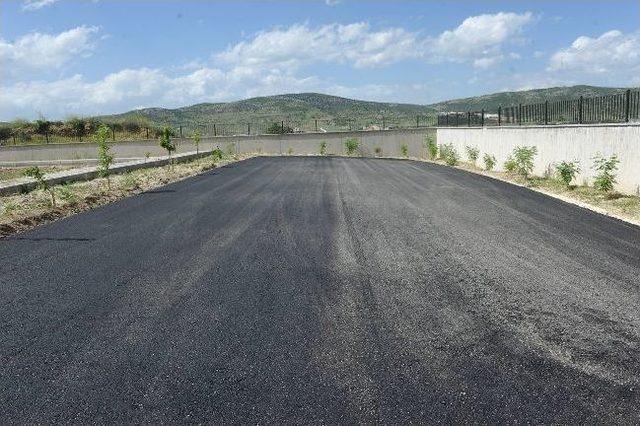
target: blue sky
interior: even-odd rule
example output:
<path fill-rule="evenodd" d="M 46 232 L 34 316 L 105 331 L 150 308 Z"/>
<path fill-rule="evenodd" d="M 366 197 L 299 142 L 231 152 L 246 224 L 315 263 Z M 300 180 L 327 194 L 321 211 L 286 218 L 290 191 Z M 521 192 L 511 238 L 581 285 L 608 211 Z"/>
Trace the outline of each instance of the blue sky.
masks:
<path fill-rule="evenodd" d="M 640 86 L 640 2 L 635 1 L 351 1 L 347 0 L 232 2 L 214 1 L 0 0 L 0 120 L 43 117 L 58 119 L 73 115 L 92 115 L 152 106 L 175 107 L 201 102 L 227 101 L 262 95 L 312 91 L 362 99 L 426 104 L 441 100 L 507 90 L 579 84 L 615 86 Z"/>

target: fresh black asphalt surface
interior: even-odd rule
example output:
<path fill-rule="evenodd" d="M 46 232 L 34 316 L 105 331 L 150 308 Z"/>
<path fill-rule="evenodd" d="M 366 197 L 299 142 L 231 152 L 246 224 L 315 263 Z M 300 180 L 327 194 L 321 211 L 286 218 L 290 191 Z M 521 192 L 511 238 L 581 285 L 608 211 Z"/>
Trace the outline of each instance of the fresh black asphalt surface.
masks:
<path fill-rule="evenodd" d="M 408 161 L 310 157 L 250 159 L 87 212 L 0 241 L 0 424 L 258 423 L 513 424 L 639 424 L 640 413 L 640 229 L 519 187 L 443 166 Z"/>

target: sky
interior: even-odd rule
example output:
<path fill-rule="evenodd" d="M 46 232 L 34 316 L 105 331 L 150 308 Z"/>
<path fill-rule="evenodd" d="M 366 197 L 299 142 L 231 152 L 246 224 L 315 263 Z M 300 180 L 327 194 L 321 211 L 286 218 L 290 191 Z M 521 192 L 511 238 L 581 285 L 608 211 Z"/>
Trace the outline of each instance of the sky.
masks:
<path fill-rule="evenodd" d="M 121 112 L 144 107 L 172 108 L 203 102 L 225 102 L 257 96 L 287 93 L 317 92 L 365 100 L 427 104 L 437 101 L 502 91 L 580 84 L 623 87 L 640 85 L 640 1 L 560 1 L 366 1 L 332 0 L 280 1 L 59 0 L 0 0 L 0 120 L 45 118 L 51 119 Z"/>

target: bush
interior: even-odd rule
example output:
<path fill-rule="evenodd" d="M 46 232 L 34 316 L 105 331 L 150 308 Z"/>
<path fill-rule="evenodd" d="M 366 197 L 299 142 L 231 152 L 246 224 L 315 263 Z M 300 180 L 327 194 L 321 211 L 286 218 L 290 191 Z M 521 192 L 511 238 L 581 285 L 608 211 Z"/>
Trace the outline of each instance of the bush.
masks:
<path fill-rule="evenodd" d="M 359 144 L 358 139 L 354 138 L 350 138 L 346 140 L 345 145 L 347 153 L 347 155 L 353 155 L 356 151 L 358 148 Z"/>
<path fill-rule="evenodd" d="M 404 157 L 408 157 L 408 146 L 406 144 L 402 144 L 400 148 L 401 150 L 401 152 Z"/>
<path fill-rule="evenodd" d="M 614 155 L 608 158 L 598 155 L 593 158 L 594 162 L 593 168 L 598 172 L 594 181 L 594 186 L 598 189 L 605 192 L 613 190 L 616 182 L 616 174 L 614 173 L 618 168 L 619 160 L 616 155 Z"/>
<path fill-rule="evenodd" d="M 562 182 L 568 187 L 571 183 L 577 174 L 580 172 L 579 163 L 578 161 L 571 162 L 567 162 L 563 161 L 555 166 L 557 175 Z"/>
<path fill-rule="evenodd" d="M 495 166 L 496 162 L 495 156 L 485 153 L 483 157 L 483 160 L 485 165 L 485 169 L 488 171 L 492 170 Z"/>
<path fill-rule="evenodd" d="M 2 141 L 10 139 L 12 134 L 11 128 L 2 126 L 4 127 L 0 127 L 0 141 Z"/>
<path fill-rule="evenodd" d="M 534 158 L 537 153 L 537 148 L 534 146 L 529 147 L 525 146 L 521 147 L 520 146 L 516 146 L 513 152 L 513 160 L 515 163 L 515 171 L 519 174 L 524 178 L 527 179 L 533 170 L 533 162 Z"/>
<path fill-rule="evenodd" d="M 48 184 L 44 178 L 44 174 L 41 169 L 37 166 L 33 166 L 28 168 L 23 171 L 24 176 L 30 177 L 36 180 L 37 186 L 45 191 L 49 192 L 51 199 L 51 203 L 53 207 L 56 207 L 56 200 L 55 193 L 51 187 Z"/>
<path fill-rule="evenodd" d="M 326 155 L 327 145 L 326 141 L 322 141 L 320 144 L 320 155 Z"/>
<path fill-rule="evenodd" d="M 504 169 L 508 172 L 514 172 L 516 169 L 517 165 L 513 157 L 511 156 L 509 156 L 505 162 L 504 165 Z"/>
<path fill-rule="evenodd" d="M 374 151 L 376 155 L 377 156 L 381 156 L 382 154 L 382 148 L 380 147 L 376 147 L 375 146 Z"/>
<path fill-rule="evenodd" d="M 479 149 L 475 147 L 464 146 L 469 160 L 471 162 L 475 165 L 477 160 L 479 156 Z"/>
<path fill-rule="evenodd" d="M 160 135 L 160 146 L 168 152 L 168 155 L 171 159 L 172 152 L 176 150 L 176 146 L 171 139 L 172 133 L 169 127 L 165 126 L 162 131 Z"/>
<path fill-rule="evenodd" d="M 287 125 L 282 124 L 284 123 L 273 122 L 267 127 L 266 132 L 268 134 L 282 134 L 293 133 L 293 129 Z"/>
<path fill-rule="evenodd" d="M 214 160 L 222 160 L 224 156 L 224 155 L 223 151 L 219 148 L 217 148 L 213 150 L 211 154 Z"/>
<path fill-rule="evenodd" d="M 459 156 L 456 149 L 454 148 L 452 144 L 443 144 L 439 146 L 440 159 L 444 160 L 447 165 L 453 166 L 457 165 L 459 160 Z"/>
<path fill-rule="evenodd" d="M 435 140 L 433 137 L 427 136 L 426 139 L 426 146 L 429 158 L 434 161 L 438 156 L 438 145 L 437 145 Z"/>

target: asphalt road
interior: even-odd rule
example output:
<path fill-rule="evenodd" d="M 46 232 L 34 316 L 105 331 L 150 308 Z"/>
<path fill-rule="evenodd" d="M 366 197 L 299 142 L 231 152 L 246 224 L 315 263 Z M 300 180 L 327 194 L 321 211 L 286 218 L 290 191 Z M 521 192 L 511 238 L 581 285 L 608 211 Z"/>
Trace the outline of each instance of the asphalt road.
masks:
<path fill-rule="evenodd" d="M 520 188 L 451 168 L 407 161 L 303 157 L 250 159 L 0 241 L 0 424 L 79 423 L 409 423 L 565 423 L 638 424 L 640 418 L 640 229 Z"/>

